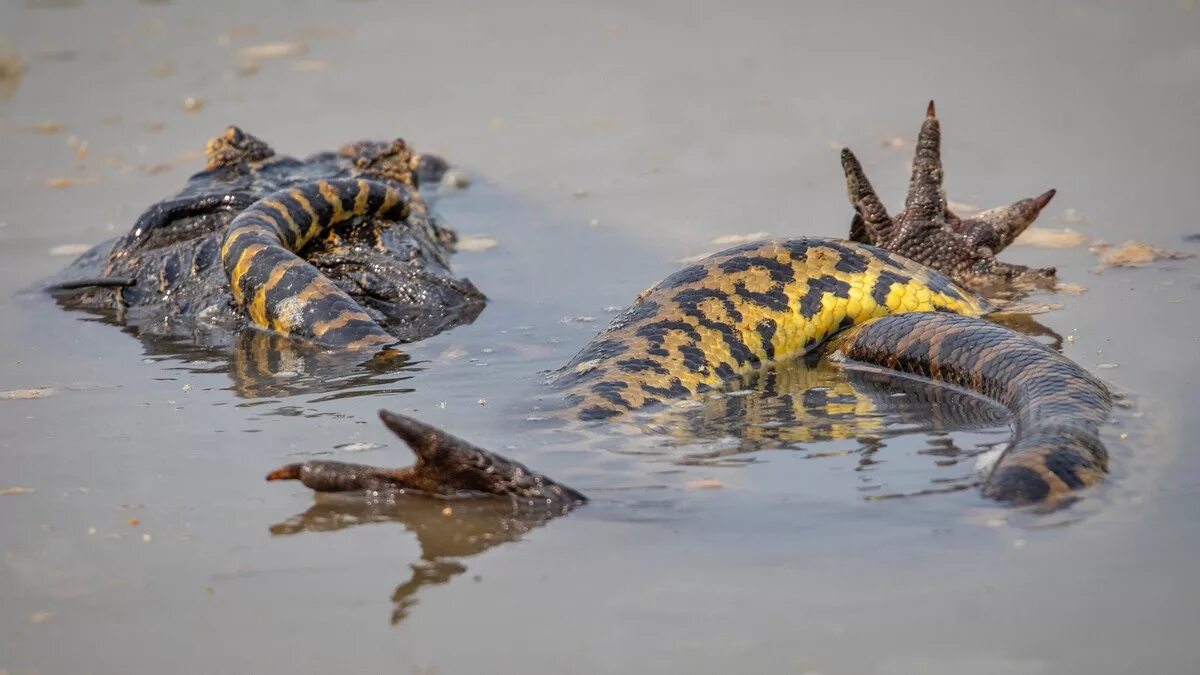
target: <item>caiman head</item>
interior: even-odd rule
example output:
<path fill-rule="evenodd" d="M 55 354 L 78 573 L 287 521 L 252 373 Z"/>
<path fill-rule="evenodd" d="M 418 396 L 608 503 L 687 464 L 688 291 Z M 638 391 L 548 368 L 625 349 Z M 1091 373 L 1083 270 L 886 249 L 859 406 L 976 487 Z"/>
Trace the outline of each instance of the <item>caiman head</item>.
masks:
<path fill-rule="evenodd" d="M 232 219 L 254 202 L 274 192 L 311 181 L 345 178 L 364 178 L 393 185 L 409 193 L 410 213 L 402 222 L 371 218 L 344 221 L 296 252 L 365 308 L 384 328 L 402 341 L 416 341 L 475 318 L 487 300 L 470 281 L 453 276 L 447 260 L 455 244 L 455 232 L 439 223 L 424 201 L 435 192 L 449 164 L 438 156 L 413 153 L 402 140 L 355 143 L 301 160 L 276 154 L 266 143 L 233 126 L 207 144 L 207 168 L 191 177 L 181 192 L 149 207 L 127 234 L 84 255 L 51 283 L 69 294 L 60 297 L 65 306 L 116 311 L 121 320 L 150 330 L 188 319 L 204 319 L 233 326 L 240 323 L 220 261 L 220 239 Z"/>

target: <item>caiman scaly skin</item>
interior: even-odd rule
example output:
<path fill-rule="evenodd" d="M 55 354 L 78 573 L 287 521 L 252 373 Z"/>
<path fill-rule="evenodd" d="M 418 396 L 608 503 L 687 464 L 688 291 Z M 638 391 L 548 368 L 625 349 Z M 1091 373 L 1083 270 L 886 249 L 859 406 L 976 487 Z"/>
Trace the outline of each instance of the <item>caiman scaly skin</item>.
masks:
<path fill-rule="evenodd" d="M 889 216 L 850 150 L 841 153 L 849 194 L 857 213 L 851 225 L 851 241 L 804 238 L 748 244 L 719 253 L 675 273 L 646 292 L 583 349 L 553 380 L 568 401 L 564 414 L 585 422 L 611 419 L 673 399 L 717 388 L 780 361 L 818 354 L 842 363 L 858 362 L 956 385 L 987 396 L 1007 407 L 1016 427 L 1009 448 L 983 483 L 983 494 L 1007 503 L 1052 506 L 1068 502 L 1070 491 L 1097 483 L 1107 471 L 1107 454 L 1097 434 L 1112 405 L 1105 385 L 1060 354 L 1029 337 L 981 318 L 992 309 L 986 300 L 959 284 L 994 289 L 997 284 L 1053 282 L 1054 269 L 1035 270 L 997 261 L 994 255 L 1014 240 L 1049 202 L 1055 191 L 963 220 L 950 213 L 942 186 L 939 124 L 931 101 L 920 132 L 906 207 L 894 220 Z M 422 434 L 400 433 L 420 458 L 411 469 L 387 470 L 329 462 L 290 465 L 271 474 L 268 479 L 296 478 L 315 490 L 400 489 L 453 497 L 456 486 L 443 483 L 457 464 L 480 465 L 498 461 L 494 454 L 402 416 L 384 413 L 394 431 L 420 425 Z M 518 490 L 503 472 L 490 482 L 471 472 L 462 492 L 508 495 L 516 501 L 562 509 L 583 502 L 583 496 L 541 476 L 538 482 L 562 488 L 551 494 Z M 435 469 L 436 447 L 453 447 L 455 452 L 441 455 L 450 465 Z"/>
<path fill-rule="evenodd" d="M 236 333 L 248 327 L 271 328 L 318 343 L 348 348 L 422 339 L 459 323 L 472 321 L 486 299 L 469 281 L 452 277 L 448 261 L 455 239 L 454 232 L 438 223 L 427 207 L 421 189 L 436 186 L 447 165 L 441 158 L 413 153 L 403 141 L 355 143 L 301 160 L 276 154 L 266 143 L 233 126 L 207 144 L 208 165 L 177 194 L 148 208 L 126 235 L 97 246 L 48 283 L 66 307 L 99 312 L 150 335 L 184 332 L 198 325 Z M 343 312 L 357 311 L 353 322 Z"/>

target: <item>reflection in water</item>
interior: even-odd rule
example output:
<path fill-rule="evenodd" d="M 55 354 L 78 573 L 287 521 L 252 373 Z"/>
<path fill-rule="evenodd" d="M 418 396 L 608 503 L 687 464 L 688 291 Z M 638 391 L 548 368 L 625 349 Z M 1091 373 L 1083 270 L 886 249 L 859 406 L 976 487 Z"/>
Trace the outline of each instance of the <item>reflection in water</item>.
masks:
<path fill-rule="evenodd" d="M 550 510 L 519 507 L 516 503 L 495 499 L 447 501 L 401 494 L 377 499 L 346 495 L 322 495 L 308 510 L 270 528 L 272 534 L 278 536 L 312 532 L 328 532 L 365 524 L 397 522 L 416 535 L 421 549 L 420 560 L 411 564 L 412 576 L 396 587 L 392 595 L 394 606 L 391 618 L 393 626 L 403 620 L 417 603 L 417 594 L 423 587 L 444 584 L 468 570 L 460 559 L 474 556 L 500 544 L 517 540 L 531 530 L 564 513 L 565 509 Z"/>
<path fill-rule="evenodd" d="M 422 363 L 413 360 L 401 350 L 390 349 L 371 356 L 358 355 L 320 347 L 281 335 L 253 329 L 235 332 L 183 322 L 165 335 L 157 331 L 143 331 L 137 325 L 125 323 L 109 311 L 89 310 L 93 320 L 118 326 L 122 331 L 138 339 L 147 360 L 179 363 L 186 372 L 201 374 L 229 374 L 232 392 L 242 399 L 270 399 L 312 394 L 328 394 L 310 401 L 315 403 L 367 395 L 411 393 L 413 388 L 396 385 L 411 378 L 413 373 L 423 369 Z"/>

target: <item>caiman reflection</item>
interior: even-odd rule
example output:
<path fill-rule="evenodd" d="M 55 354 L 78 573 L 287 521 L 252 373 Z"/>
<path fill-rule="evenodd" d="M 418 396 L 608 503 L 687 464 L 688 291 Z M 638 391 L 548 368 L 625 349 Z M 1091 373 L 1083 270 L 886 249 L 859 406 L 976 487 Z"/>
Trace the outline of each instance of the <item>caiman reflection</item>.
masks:
<path fill-rule="evenodd" d="M 391 598 L 394 605 L 390 620 L 393 626 L 403 620 L 418 602 L 417 594 L 424 587 L 445 584 L 469 571 L 462 559 L 478 555 L 496 546 L 518 540 L 558 515 L 558 511 L 522 509 L 494 499 L 464 500 L 448 503 L 415 496 L 399 495 L 370 500 L 357 496 L 327 495 L 322 497 L 306 511 L 271 527 L 270 532 L 277 536 L 335 531 L 360 525 L 397 523 L 416 536 L 421 549 L 420 559 L 410 564 L 411 576 L 394 589 Z"/>

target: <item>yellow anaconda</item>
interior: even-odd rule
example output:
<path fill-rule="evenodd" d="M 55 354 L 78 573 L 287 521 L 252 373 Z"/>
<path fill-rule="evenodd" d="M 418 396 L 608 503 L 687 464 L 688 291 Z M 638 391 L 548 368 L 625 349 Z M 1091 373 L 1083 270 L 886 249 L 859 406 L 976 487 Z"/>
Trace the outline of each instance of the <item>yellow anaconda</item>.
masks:
<path fill-rule="evenodd" d="M 645 293 L 568 364 L 559 380 L 584 420 L 608 418 L 668 399 L 705 391 L 775 362 L 804 356 L 839 330 L 873 318 L 899 312 L 943 311 L 978 317 L 990 309 L 987 302 L 932 270 L 869 245 L 827 239 L 807 238 L 749 244 L 721 252 L 671 275 Z"/>

